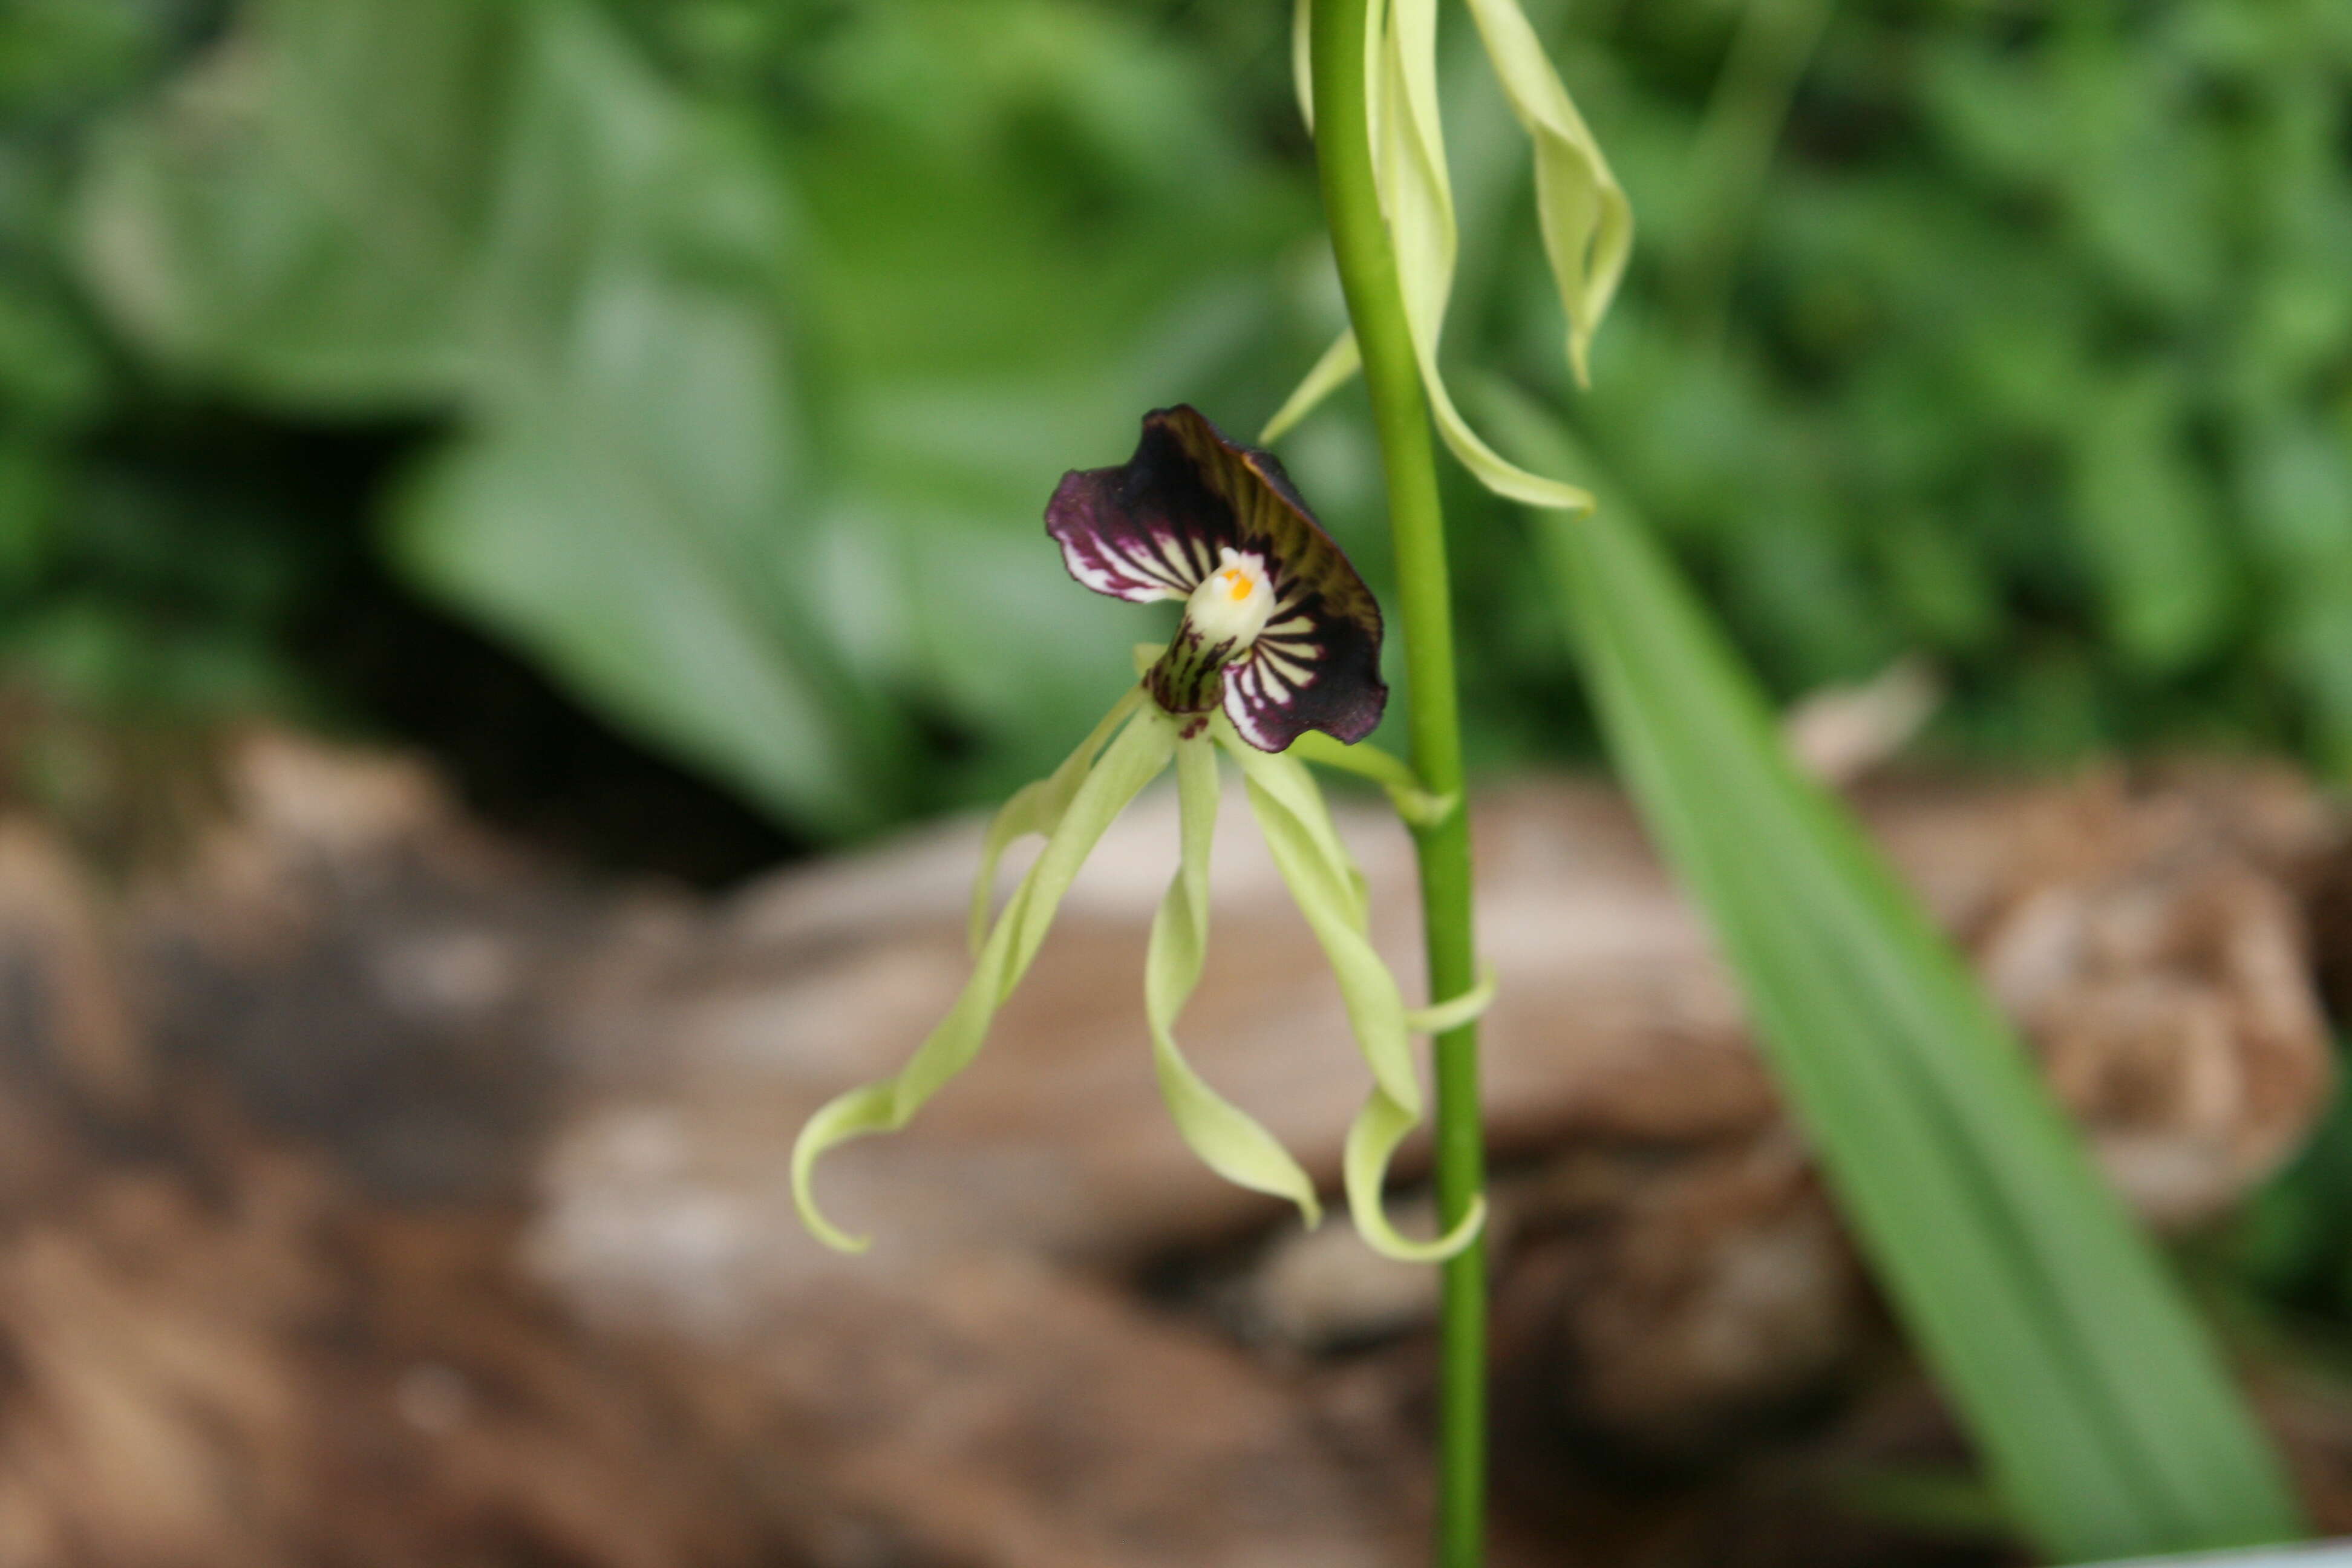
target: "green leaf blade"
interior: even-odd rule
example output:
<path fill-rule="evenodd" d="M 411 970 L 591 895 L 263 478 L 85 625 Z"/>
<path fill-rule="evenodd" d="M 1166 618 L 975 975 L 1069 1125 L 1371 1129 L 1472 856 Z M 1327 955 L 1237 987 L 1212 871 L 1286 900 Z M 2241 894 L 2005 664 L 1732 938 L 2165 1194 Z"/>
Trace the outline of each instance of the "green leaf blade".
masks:
<path fill-rule="evenodd" d="M 2237 1545 L 2295 1537 L 2303 1527 L 2272 1457 L 2188 1307 L 2115 1196 L 2105 1186 L 2004 1023 L 1917 903 L 1834 800 L 1788 760 L 1761 695 L 1654 545 L 1608 508 L 1591 519 L 1538 519 L 1611 746 L 1663 850 L 1702 903 L 1749 1000 L 1760 1037 L 1877 1271 L 1969 1425 L 2019 1521 L 2053 1555 L 2071 1560 Z"/>
<path fill-rule="evenodd" d="M 738 552 L 660 501 L 625 435 L 602 444 L 583 439 L 579 421 L 517 418 L 446 447 L 399 492 L 388 523 L 394 559 L 409 577 L 543 660 L 554 677 L 627 729 L 730 781 L 782 819 L 845 836 L 872 829 L 889 804 L 872 785 L 889 739 L 837 679 L 828 681 L 822 653 L 761 595 L 761 574 Z"/>

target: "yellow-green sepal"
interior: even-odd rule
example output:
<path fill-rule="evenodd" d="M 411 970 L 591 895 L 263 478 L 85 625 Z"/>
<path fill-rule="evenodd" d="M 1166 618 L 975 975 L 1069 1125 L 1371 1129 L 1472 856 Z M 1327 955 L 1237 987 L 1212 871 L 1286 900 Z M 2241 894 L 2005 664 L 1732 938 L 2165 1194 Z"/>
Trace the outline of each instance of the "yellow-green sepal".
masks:
<path fill-rule="evenodd" d="M 1375 180 L 1393 250 L 1407 325 L 1433 417 L 1448 448 L 1490 491 L 1533 507 L 1585 512 L 1594 504 L 1587 489 L 1519 468 L 1496 453 L 1459 413 L 1443 374 L 1439 352 L 1456 264 L 1458 235 L 1439 107 L 1435 59 L 1435 0 L 1375 0 L 1368 8 L 1367 103 Z M 1622 190 L 1516 0 L 1469 0 L 1493 67 L 1517 117 L 1533 141 L 1538 214 L 1547 256 L 1569 321 L 1567 355 L 1580 385 L 1587 382 L 1590 342 L 1620 282 L 1630 250 L 1633 215 Z M 1360 359 L 1353 335 L 1342 332 L 1269 423 L 1260 439 L 1270 442 L 1293 426 L 1358 369 Z M 1307 82 L 1303 29 L 1294 29 L 1294 68 Z M 1313 130 L 1312 100 L 1302 84 L 1302 110 Z"/>
<path fill-rule="evenodd" d="M 849 1236 L 827 1221 L 813 1198 L 814 1162 L 828 1150 L 856 1138 L 901 1129 L 929 1099 L 974 1058 L 998 1010 L 1032 963 L 1060 902 L 1090 850 L 1120 811 L 1168 765 L 1176 745 L 1176 726 L 1166 715 L 1150 705 L 1127 704 L 1130 717 L 1081 773 L 1053 825 L 1045 847 L 985 936 L 968 983 L 952 1008 L 896 1077 L 848 1091 L 819 1110 L 801 1130 L 793 1152 L 791 1173 L 794 1202 L 805 1226 L 825 1245 L 848 1252 L 865 1251 L 870 1238 Z"/>
<path fill-rule="evenodd" d="M 1443 1035 L 1472 1022 L 1482 1016 L 1491 1005 L 1496 993 L 1497 978 L 1492 963 L 1483 966 L 1479 982 L 1475 987 L 1445 1001 L 1407 1011 L 1408 1028 L 1415 1034 Z"/>
<path fill-rule="evenodd" d="M 1293 428 L 1333 393 L 1358 374 L 1361 366 L 1360 351 L 1351 329 L 1342 331 L 1259 433 L 1258 443 L 1269 447 Z"/>
<path fill-rule="evenodd" d="M 1409 1045 L 1410 1019 L 1399 986 L 1369 939 L 1369 909 L 1360 875 L 1340 839 L 1319 790 L 1304 763 L 1290 754 L 1257 752 L 1221 721 L 1211 726 L 1216 739 L 1243 772 L 1255 815 L 1281 874 L 1334 971 L 1355 1037 L 1374 1079 L 1374 1090 L 1348 1136 L 1342 1166 L 1351 1215 L 1366 1243 L 1385 1256 L 1410 1261 L 1442 1261 L 1475 1239 L 1485 1218 L 1483 1200 L 1444 1236 L 1423 1242 L 1406 1237 L 1388 1219 L 1382 1199 L 1387 1166 L 1399 1142 L 1421 1121 L 1423 1101 Z"/>
<path fill-rule="evenodd" d="M 1468 5 L 1507 98 L 1533 142 L 1538 216 L 1549 264 L 1568 320 L 1567 354 L 1579 385 L 1589 385 L 1589 346 L 1624 273 L 1633 235 L 1632 208 L 1596 141 L 1559 77 L 1517 0 L 1468 0 Z"/>
<path fill-rule="evenodd" d="M 1346 743 L 1320 731 L 1308 731 L 1292 744 L 1288 752 L 1304 762 L 1349 773 L 1380 784 L 1400 817 L 1414 827 L 1433 827 L 1445 821 L 1461 804 L 1459 794 L 1436 795 L 1423 788 L 1418 774 L 1402 759 L 1369 742 Z"/>
<path fill-rule="evenodd" d="M 1382 1199 L 1387 1169 L 1396 1148 L 1420 1121 L 1420 1112 L 1376 1090 L 1351 1125 L 1346 1142 L 1343 1162 L 1344 1182 L 1355 1223 L 1367 1244 L 1383 1256 L 1407 1262 L 1439 1264 L 1455 1256 L 1477 1237 L 1488 1209 L 1484 1194 L 1478 1194 L 1455 1226 L 1443 1236 L 1424 1241 L 1412 1239 L 1396 1230 L 1387 1216 Z"/>
<path fill-rule="evenodd" d="M 1095 761 L 1112 735 L 1136 710 L 1145 696 L 1140 686 L 1130 687 L 1087 737 L 1048 777 L 1023 785 L 993 816 L 986 831 L 971 898 L 968 924 L 970 948 L 976 958 L 985 941 L 996 870 L 1007 847 L 1028 834 L 1052 835 Z"/>
<path fill-rule="evenodd" d="M 1205 956 L 1209 919 L 1208 868 L 1219 796 L 1215 752 L 1207 737 L 1202 736 L 1178 742 L 1176 752 L 1181 843 L 1180 868 L 1154 919 L 1147 954 L 1145 1001 L 1158 1083 L 1179 1131 L 1192 1151 L 1215 1173 L 1240 1186 L 1286 1199 L 1297 1205 L 1309 1228 L 1320 1224 L 1320 1205 L 1312 1181 L 1267 1129 L 1210 1089 L 1180 1052 L 1171 1027 L 1200 979 Z"/>

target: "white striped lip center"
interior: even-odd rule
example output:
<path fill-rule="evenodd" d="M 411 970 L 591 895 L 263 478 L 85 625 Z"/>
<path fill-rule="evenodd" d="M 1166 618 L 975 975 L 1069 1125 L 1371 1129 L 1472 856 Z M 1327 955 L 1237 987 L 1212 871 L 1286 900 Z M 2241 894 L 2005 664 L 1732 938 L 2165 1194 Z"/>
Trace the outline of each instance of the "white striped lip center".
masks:
<path fill-rule="evenodd" d="M 1253 646 L 1276 606 L 1263 556 L 1223 546 L 1218 563 L 1187 598 L 1185 620 L 1206 644 L 1231 644 L 1230 659 Z"/>

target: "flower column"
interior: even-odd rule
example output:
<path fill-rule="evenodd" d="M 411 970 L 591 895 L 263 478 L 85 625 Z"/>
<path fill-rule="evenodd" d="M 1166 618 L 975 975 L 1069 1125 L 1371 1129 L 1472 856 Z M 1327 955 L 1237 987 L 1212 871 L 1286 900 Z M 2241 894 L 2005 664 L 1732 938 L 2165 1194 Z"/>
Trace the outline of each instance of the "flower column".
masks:
<path fill-rule="evenodd" d="M 1366 0 L 1311 0 L 1311 67 L 1318 158 L 1327 219 L 1380 433 L 1399 583 L 1398 609 L 1411 710 L 1411 761 L 1427 792 L 1459 802 L 1464 785 L 1447 563 L 1430 422 L 1395 262 L 1375 185 L 1366 97 Z M 1473 1568 L 1482 1561 L 1485 1531 L 1486 1264 L 1483 1241 L 1474 1240 L 1444 1265 L 1437 1556 L 1441 1568 Z M 1467 812 L 1458 805 L 1439 822 L 1416 826 L 1431 999 L 1439 1005 L 1473 991 L 1476 983 Z M 1474 1021 L 1435 1038 L 1437 1192 L 1442 1228 L 1450 1230 L 1477 1205 L 1484 1187 L 1484 1150 L 1478 1107 L 1477 1027 Z"/>

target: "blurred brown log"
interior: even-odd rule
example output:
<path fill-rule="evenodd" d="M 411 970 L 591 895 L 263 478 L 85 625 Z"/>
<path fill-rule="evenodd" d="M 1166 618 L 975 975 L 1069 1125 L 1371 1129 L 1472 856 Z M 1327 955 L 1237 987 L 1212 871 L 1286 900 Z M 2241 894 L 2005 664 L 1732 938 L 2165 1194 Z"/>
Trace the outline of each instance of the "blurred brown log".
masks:
<path fill-rule="evenodd" d="M 1488 1028 L 1485 1094 L 1503 1183 L 1503 1288 L 1515 1353 L 1554 1390 L 1556 1415 L 1640 1451 L 1678 1456 L 1737 1440 L 1744 1420 L 1813 1392 L 1876 1323 L 1864 1287 L 1747 1035 L 1736 994 L 1614 792 L 1556 780 L 1491 795 L 1480 805 L 1481 941 L 1502 979 Z M 2040 786 L 1890 786 L 1863 801 L 1873 827 L 1985 971 L 2125 1193 L 2151 1221 L 2177 1227 L 2217 1215 L 2295 1146 L 2327 1094 L 2330 1065 L 2294 889 L 2336 842 L 2333 819 L 2289 774 L 2187 768 L 2137 781 L 2118 771 Z M 544 1275 L 589 1310 L 656 1325 L 758 1320 L 823 1258 L 792 1217 L 783 1171 L 789 1131 L 830 1092 L 892 1069 L 951 999 L 963 973 L 960 884 L 972 845 L 964 827 L 752 888 L 704 928 L 665 926 L 633 947 L 625 988 L 588 995 L 560 1030 L 586 1064 L 548 1159 L 535 1256 Z M 1139 1035 L 1140 949 L 1173 854 L 1164 798 L 1116 826 L 982 1059 L 907 1133 L 831 1156 L 820 1189 L 845 1222 L 878 1236 L 868 1267 L 920 1269 L 972 1251 L 1038 1250 L 1075 1266 L 1114 1271 L 1271 1229 L 1270 1262 L 1234 1292 L 1245 1317 L 1310 1350 L 1413 1321 L 1408 1283 L 1341 1237 L 1302 1239 L 1268 1201 L 1226 1186 L 1194 1163 L 1165 1122 Z M 1209 973 L 1183 1024 L 1195 1065 L 1281 1135 L 1328 1187 L 1364 1080 L 1320 961 L 1243 812 L 1221 823 Z M 1347 824 L 1370 879 L 1381 944 L 1402 971 L 1413 969 L 1410 856 L 1394 824 L 1368 810 Z M 1307 1249 L 1330 1258 L 1312 1303 L 1283 1289 Z"/>
<path fill-rule="evenodd" d="M 1389 1564 L 1418 1557 L 1422 1500 L 1415 1415 L 1427 1282 L 1200 1170 L 1160 1110 L 1140 1026 L 1142 936 L 1172 866 L 1172 813 L 1149 799 L 1108 837 L 986 1054 L 907 1134 L 840 1151 L 821 1173 L 825 1201 L 877 1246 L 848 1264 L 809 1243 L 790 1213 L 784 1160 L 799 1120 L 835 1091 L 897 1067 L 961 984 L 969 823 L 782 875 L 720 901 L 551 871 L 482 834 L 415 765 L 255 736 L 226 765 L 227 812 L 177 865 L 100 898 L 30 826 L 1 828 L 0 1362 L 24 1373 L 0 1412 L 0 1568 L 220 1563 L 709 1564 Z M 1520 1428 L 1641 1462 L 1715 1463 L 1838 1387 L 1886 1330 L 1745 1033 L 1736 995 L 1612 791 L 1550 780 L 1481 802 L 1482 942 L 1501 973 L 1486 1092 L 1498 1162 L 1497 1321 L 1507 1411 Z M 2338 825 L 2293 776 L 2237 766 L 2095 773 L 2060 784 L 1889 785 L 1863 797 L 1872 826 L 1985 971 L 2131 1202 L 2162 1226 L 2221 1214 L 2304 1135 L 2330 1079 L 2300 907 Z M 1366 1084 L 1318 958 L 1242 812 L 1221 825 L 1210 973 L 1181 1028 L 1197 1065 L 1333 1182 L 1340 1136 Z M 1390 953 L 1412 973 L 1411 865 L 1402 835 L 1368 810 L 1349 816 Z M 1735 1531 L 1709 1562 L 1779 1562 Z M 1588 1542 L 1579 1562 L 1648 1561 Z"/>

